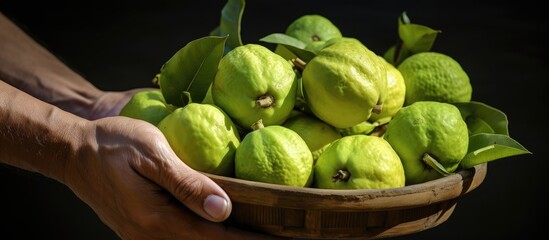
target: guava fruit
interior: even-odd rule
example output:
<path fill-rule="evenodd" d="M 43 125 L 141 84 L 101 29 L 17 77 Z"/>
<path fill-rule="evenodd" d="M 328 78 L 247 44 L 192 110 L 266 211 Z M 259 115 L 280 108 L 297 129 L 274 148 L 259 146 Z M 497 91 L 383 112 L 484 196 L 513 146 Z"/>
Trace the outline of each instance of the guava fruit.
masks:
<path fill-rule="evenodd" d="M 365 135 L 349 135 L 341 138 L 333 142 L 319 157 L 315 165 L 315 171 L 314 175 L 315 179 L 314 186 L 318 188 L 337 189 L 381 189 L 401 187 L 405 186 L 405 176 L 402 163 L 398 155 L 387 141 L 382 138 Z"/>
<path fill-rule="evenodd" d="M 164 98 L 160 89 L 152 89 L 135 93 L 120 111 L 119 115 L 129 117 L 146 121 L 154 125 L 156 125 L 166 116 L 172 112 L 176 109 L 176 107 L 167 103 Z"/>
<path fill-rule="evenodd" d="M 383 104 L 387 95 L 387 72 L 385 64 L 380 57 L 358 41 L 338 41 L 323 49 L 310 61 L 305 65 L 302 75 L 303 89 L 306 103 L 315 116 L 333 126 L 337 128 L 348 128 L 369 119 L 373 112 L 381 113 Z"/>
<path fill-rule="evenodd" d="M 469 102 L 472 97 L 472 86 L 468 75 L 457 61 L 451 57 L 445 54 L 436 52 L 421 52 L 410 56 L 405 59 L 398 65 L 398 69 L 401 73 L 404 79 L 406 87 L 406 95 L 404 105 L 409 105 L 417 101 L 435 101 L 452 103 L 457 102 Z"/>
<path fill-rule="evenodd" d="M 279 125 L 264 126 L 259 119 L 253 126 L 253 130 L 244 136 L 235 156 L 235 176 L 240 179 L 291 186 L 302 187 L 308 187 L 312 184 L 313 178 L 313 158 L 312 154 L 304 140 L 294 131 Z"/>
<path fill-rule="evenodd" d="M 404 104 L 406 92 L 406 87 L 404 79 L 402 75 L 398 69 L 384 59 L 380 57 L 383 62 L 385 63 L 387 71 L 387 96 L 383 104 L 383 110 L 380 114 L 373 112 L 368 121 L 373 123 L 380 120 L 384 118 L 390 118 L 396 114 Z"/>
<path fill-rule="evenodd" d="M 282 124 L 288 117 L 295 105 L 297 88 L 297 75 L 291 63 L 262 45 L 254 44 L 247 44 L 235 48 L 226 54 L 221 60 L 211 88 L 211 92 L 214 104 L 222 109 L 240 126 L 246 129 L 251 129 L 251 125 L 261 118 L 265 126 Z"/>
<path fill-rule="evenodd" d="M 341 138 L 341 134 L 332 126 L 322 121 L 314 116 L 309 115 L 305 113 L 300 113 L 291 117 L 281 125 L 296 132 L 306 143 L 313 155 L 314 162 L 324 150 L 334 141 Z"/>
<path fill-rule="evenodd" d="M 301 16 L 290 23 L 284 33 L 301 41 L 307 45 L 321 45 L 326 41 L 333 38 L 341 38 L 342 34 L 338 27 L 330 20 L 326 17 L 318 14 L 309 14 Z M 276 45 L 275 52 L 288 60 L 298 57 L 282 45 Z"/>
<path fill-rule="evenodd" d="M 240 136 L 235 125 L 228 115 L 215 105 L 198 103 L 191 103 L 183 107 L 178 108 L 159 122 L 158 127 L 164 135 L 177 156 L 185 163 L 192 168 L 196 170 L 208 173 L 225 176 L 234 176 L 234 158 L 236 151 L 240 144 Z"/>
<path fill-rule="evenodd" d="M 469 140 L 469 135 L 467 126 L 458 108 L 454 105 L 448 103 L 432 101 L 418 101 L 402 108 L 393 118 L 389 123 L 383 138 L 387 140 L 399 156 L 403 164 L 406 176 L 406 185 L 425 182 L 439 178 L 448 173 L 452 173 L 458 168 L 461 161 L 467 153 Z"/>

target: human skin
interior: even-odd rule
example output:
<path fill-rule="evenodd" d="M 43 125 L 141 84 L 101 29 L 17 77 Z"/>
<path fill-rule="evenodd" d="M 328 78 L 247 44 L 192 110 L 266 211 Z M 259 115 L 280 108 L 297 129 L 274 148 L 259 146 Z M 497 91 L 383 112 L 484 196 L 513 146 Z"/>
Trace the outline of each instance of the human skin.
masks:
<path fill-rule="evenodd" d="M 269 237 L 228 227 L 219 223 L 228 218 L 232 208 L 231 201 L 225 192 L 209 178 L 185 165 L 175 154 L 160 131 L 155 126 L 143 121 L 117 116 L 121 108 L 138 89 L 116 92 L 101 91 L 65 65 L 50 52 L 32 39 L 7 17 L 0 13 L 0 162 L 51 178 L 65 185 L 72 190 L 77 197 L 90 206 L 102 221 L 123 239 L 264 239 Z"/>

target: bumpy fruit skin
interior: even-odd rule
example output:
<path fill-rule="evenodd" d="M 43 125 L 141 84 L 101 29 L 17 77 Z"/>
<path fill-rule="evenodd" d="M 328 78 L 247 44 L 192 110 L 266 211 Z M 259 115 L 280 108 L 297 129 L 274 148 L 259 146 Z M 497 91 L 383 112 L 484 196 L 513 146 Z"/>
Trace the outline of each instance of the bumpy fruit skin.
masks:
<path fill-rule="evenodd" d="M 337 128 L 348 128 L 360 123 L 369 119 L 376 105 L 382 105 L 387 95 L 387 81 L 386 77 L 387 71 L 385 65 L 377 55 L 358 41 L 338 41 L 323 49 L 306 65 L 302 75 L 304 93 L 307 104 L 312 112 L 320 119 Z"/>
<path fill-rule="evenodd" d="M 232 121 L 221 109 L 211 104 L 191 103 L 186 106 L 179 108 L 166 117 L 158 124 L 158 128 L 161 130 L 176 154 L 182 161 L 192 168 L 199 171 L 225 176 L 234 176 L 234 157 L 236 150 L 240 144 L 240 137 L 235 124 Z"/>
<path fill-rule="evenodd" d="M 387 73 L 387 95 L 386 99 L 383 104 L 383 111 L 378 114 L 373 112 L 368 121 L 372 123 L 384 118 L 390 118 L 396 114 L 404 104 L 406 91 L 406 87 L 404 79 L 402 75 L 398 69 L 384 59 L 380 57 L 386 65 Z"/>
<path fill-rule="evenodd" d="M 248 44 L 235 48 L 226 54 L 221 60 L 216 74 L 213 83 L 211 91 L 214 103 L 221 108 L 240 126 L 246 129 L 251 129 L 251 125 L 262 118 L 264 126 L 282 124 L 288 117 L 295 105 L 297 89 L 297 75 L 291 63 L 262 45 Z M 268 107 L 262 107 L 257 104 L 257 100 L 265 96 L 272 97 L 273 103 Z"/>
<path fill-rule="evenodd" d="M 146 121 L 154 125 L 156 125 L 166 116 L 176 109 L 174 105 L 167 104 L 164 98 L 160 89 L 153 89 L 135 93 L 124 107 L 120 111 L 119 115 L 129 117 Z"/>
<path fill-rule="evenodd" d="M 335 38 L 341 38 L 342 34 L 338 27 L 326 17 L 316 14 L 311 14 L 307 15 L 304 15 L 296 19 L 288 25 L 285 34 L 300 40 L 306 44 L 308 48 L 312 48 L 315 45 L 321 46 L 328 40 Z M 288 49 L 282 45 L 277 45 L 274 52 L 288 60 L 298 57 Z M 305 48 L 308 50 L 315 50 Z"/>
<path fill-rule="evenodd" d="M 320 156 L 315 166 L 315 181 L 314 186 L 319 188 L 336 189 L 383 189 L 388 188 L 403 187 L 405 183 L 405 179 L 404 170 L 400 158 L 387 141 L 382 138 L 364 135 L 353 135 L 346 136 L 332 143 Z M 349 180 L 334 181 L 333 177 L 337 175 L 339 170 L 346 170 L 349 174 Z"/>
<path fill-rule="evenodd" d="M 326 17 L 316 14 L 311 14 L 307 15 L 304 15 L 298 18 L 291 23 L 286 29 L 285 33 L 302 41 L 307 44 L 312 42 L 319 41 L 326 41 L 333 38 L 338 38 L 342 37 L 342 34 L 338 27 Z"/>
<path fill-rule="evenodd" d="M 452 104 L 432 101 L 420 101 L 404 107 L 397 113 L 388 125 L 387 129 L 383 137 L 388 141 L 401 158 L 406 174 L 406 185 L 420 183 L 439 178 L 443 176 L 421 160 L 426 153 L 433 157 L 445 168 L 447 172 L 454 172 L 458 167 L 460 162 L 467 153 L 469 138 L 467 126 L 461 115 L 459 109 Z"/>
<path fill-rule="evenodd" d="M 235 159 L 235 174 L 237 178 L 261 182 L 301 187 L 307 187 L 311 185 L 313 180 L 313 159 L 312 154 L 304 140 L 294 131 L 282 126 L 276 125 L 257 129 L 247 134 L 243 139 L 239 148 L 237 149 Z"/>
<path fill-rule="evenodd" d="M 402 63 L 398 65 L 398 69 L 401 73 L 405 81 L 406 89 L 405 106 L 413 103 L 417 101 L 434 101 L 451 103 L 456 102 L 469 102 L 472 97 L 472 88 L 469 77 L 458 62 L 449 56 L 445 54 L 434 52 L 421 52 L 408 57 Z"/>
<path fill-rule="evenodd" d="M 341 138 L 341 134 L 332 126 L 322 121 L 314 116 L 309 115 L 305 113 L 300 113 L 295 116 L 289 118 L 282 126 L 286 127 L 298 133 L 301 138 L 306 142 L 313 155 L 314 162 L 326 148 L 334 141 Z"/>

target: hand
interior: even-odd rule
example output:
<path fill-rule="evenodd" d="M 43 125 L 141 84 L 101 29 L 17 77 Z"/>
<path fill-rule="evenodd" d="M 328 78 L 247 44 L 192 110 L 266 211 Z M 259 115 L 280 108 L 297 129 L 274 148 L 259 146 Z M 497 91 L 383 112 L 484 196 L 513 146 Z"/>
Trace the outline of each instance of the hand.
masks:
<path fill-rule="evenodd" d="M 175 154 L 160 131 L 146 122 L 123 117 L 108 117 L 118 115 L 122 108 L 139 89 L 117 92 L 103 92 L 67 66 L 46 49 L 35 41 L 0 12 L 0 123 L 0 162 L 41 174 L 66 184 L 76 195 L 93 209 L 106 225 L 124 239 L 264 239 L 268 237 L 225 227 L 219 223 L 227 218 L 231 211 L 232 206 L 228 197 L 221 188 L 208 178 L 185 165 Z"/>
<path fill-rule="evenodd" d="M 124 239 L 265 239 L 268 237 L 225 227 L 217 222 L 225 220 L 230 214 L 232 206 L 227 194 L 210 179 L 184 164 L 174 153 L 161 132 L 155 127 L 147 122 L 121 117 L 111 117 L 89 122 L 91 134 L 84 139 L 89 147 L 80 153 L 77 161 L 66 163 L 64 182 L 85 202 L 96 212 L 103 222 Z"/>

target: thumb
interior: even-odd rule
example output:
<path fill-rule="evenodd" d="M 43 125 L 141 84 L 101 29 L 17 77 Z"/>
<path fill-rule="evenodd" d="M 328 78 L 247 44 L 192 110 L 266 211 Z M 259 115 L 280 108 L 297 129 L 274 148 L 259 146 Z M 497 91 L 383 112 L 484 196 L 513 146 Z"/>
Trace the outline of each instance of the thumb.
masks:
<path fill-rule="evenodd" d="M 226 220 L 229 216 L 232 209 L 232 205 L 230 199 L 223 189 L 208 177 L 185 164 L 176 154 L 160 130 L 152 125 L 143 121 L 137 121 L 142 124 L 146 124 L 150 128 L 132 128 L 143 130 L 147 137 L 142 139 L 141 151 L 145 152 L 150 161 L 139 162 L 139 166 L 134 166 L 140 173 L 159 185 L 172 195 L 188 208 L 203 218 L 213 222 L 220 222 Z"/>
<path fill-rule="evenodd" d="M 180 162 L 171 176 L 167 176 L 168 182 L 168 190 L 181 202 L 193 211 L 204 218 L 214 222 L 218 222 L 223 221 L 229 217 L 232 209 L 232 205 L 230 199 L 221 187 L 220 187 L 208 177 L 192 169 L 179 160 Z"/>
<path fill-rule="evenodd" d="M 232 205 L 230 199 L 223 189 L 217 185 L 214 181 L 201 173 L 193 169 L 180 160 L 167 144 L 163 145 L 164 158 L 168 163 L 163 166 L 159 180 L 159 184 L 172 194 L 178 200 L 194 212 L 204 218 L 214 222 L 221 222 L 228 218 L 232 209 Z"/>

